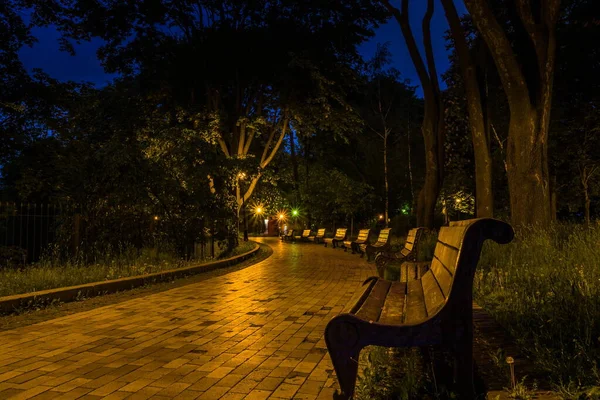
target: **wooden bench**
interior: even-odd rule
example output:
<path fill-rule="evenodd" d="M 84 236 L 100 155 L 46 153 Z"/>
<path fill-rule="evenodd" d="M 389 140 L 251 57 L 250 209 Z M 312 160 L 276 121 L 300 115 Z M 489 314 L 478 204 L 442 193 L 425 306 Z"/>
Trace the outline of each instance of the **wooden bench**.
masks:
<path fill-rule="evenodd" d="M 336 231 L 335 236 L 332 238 L 327 238 L 323 239 L 326 248 L 328 243 L 332 243 L 332 248 L 336 248 L 338 242 L 343 242 L 346 238 L 347 229 L 345 228 L 338 228 Z"/>
<path fill-rule="evenodd" d="M 310 236 L 309 235 L 308 240 L 317 243 L 321 242 L 324 238 L 326 229 L 324 228 L 320 228 L 315 236 Z"/>
<path fill-rule="evenodd" d="M 417 261 L 418 253 L 418 244 L 426 229 L 427 228 L 420 227 L 409 230 L 403 249 L 399 252 L 394 253 L 386 252 L 378 252 L 375 258 L 375 262 L 379 277 L 383 278 L 383 274 L 387 265 L 392 262 Z"/>
<path fill-rule="evenodd" d="M 310 229 L 306 229 L 308 230 L 303 230 L 301 235 L 299 236 L 294 236 L 294 241 L 297 240 L 301 240 L 306 241 L 310 235 L 311 231 Z"/>
<path fill-rule="evenodd" d="M 366 287 L 356 302 L 351 302 L 349 311 L 332 318 L 325 330 L 325 341 L 342 391 L 336 398 L 349 399 L 353 394 L 358 368 L 359 352 L 366 346 L 405 347 L 439 345 L 449 349 L 454 359 L 454 374 L 456 388 L 461 399 L 473 399 L 473 307 L 472 289 L 474 276 L 484 239 L 491 239 L 499 243 L 509 243 L 515 235 L 510 225 L 501 221 L 488 218 L 463 221 L 441 228 L 430 268 L 421 278 L 405 282 L 384 280 L 374 276 L 365 281 Z"/>
<path fill-rule="evenodd" d="M 289 241 L 293 240 L 293 232 L 295 232 L 291 229 L 289 229 L 285 235 L 282 235 L 281 240 L 284 241 Z"/>
<path fill-rule="evenodd" d="M 370 229 L 363 229 L 359 231 L 359 234 L 356 240 L 354 241 L 347 240 L 343 242 L 344 251 L 347 251 L 348 248 L 350 248 L 352 252 L 352 254 L 354 254 L 359 251 L 359 245 L 363 244 L 367 244 L 369 239 Z"/>
<path fill-rule="evenodd" d="M 376 252 L 389 250 L 390 246 L 390 236 L 391 228 L 386 228 L 381 230 L 377 240 L 374 244 L 365 244 L 359 245 L 359 251 L 362 257 L 365 253 L 367 256 L 367 261 L 370 261 L 372 257 Z"/>

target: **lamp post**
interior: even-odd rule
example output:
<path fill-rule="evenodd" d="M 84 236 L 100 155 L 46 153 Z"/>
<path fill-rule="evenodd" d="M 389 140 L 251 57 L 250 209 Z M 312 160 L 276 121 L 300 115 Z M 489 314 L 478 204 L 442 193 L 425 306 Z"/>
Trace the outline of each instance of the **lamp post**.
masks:
<path fill-rule="evenodd" d="M 240 181 L 245 179 L 246 175 L 243 171 L 237 174 L 236 186 L 237 196 L 238 200 L 241 196 L 242 201 L 241 205 L 238 206 L 243 209 L 244 217 L 243 215 L 244 220 L 244 224 L 243 241 L 248 241 L 247 223 L 246 212 L 246 207 L 243 195 L 241 194 Z M 239 208 L 238 211 L 238 233 L 240 229 L 239 212 Z"/>
<path fill-rule="evenodd" d="M 254 211 L 255 215 L 258 219 L 260 222 L 259 226 L 263 224 L 263 222 L 261 218 L 262 217 L 263 209 L 261 206 L 257 206 Z"/>

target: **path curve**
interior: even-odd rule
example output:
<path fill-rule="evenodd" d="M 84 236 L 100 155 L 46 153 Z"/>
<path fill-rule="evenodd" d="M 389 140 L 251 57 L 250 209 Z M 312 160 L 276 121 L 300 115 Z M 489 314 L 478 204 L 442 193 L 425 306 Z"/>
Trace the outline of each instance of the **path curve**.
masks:
<path fill-rule="evenodd" d="M 335 382 L 323 338 L 325 324 L 344 308 L 366 278 L 375 274 L 375 268 L 356 255 L 310 243 L 282 243 L 274 238 L 258 239 L 274 249 L 271 257 L 247 268 L 178 288 L 0 333 L 0 398 L 71 399 L 79 398 L 142 399 L 264 399 L 268 398 L 331 399 Z"/>

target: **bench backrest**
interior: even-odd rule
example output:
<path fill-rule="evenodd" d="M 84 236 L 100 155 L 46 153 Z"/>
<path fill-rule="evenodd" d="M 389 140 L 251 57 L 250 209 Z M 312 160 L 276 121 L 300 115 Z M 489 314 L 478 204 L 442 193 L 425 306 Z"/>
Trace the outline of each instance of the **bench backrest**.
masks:
<path fill-rule="evenodd" d="M 507 243 L 511 241 L 514 235 L 512 228 L 508 223 L 489 218 L 481 218 L 451 223 L 449 227 L 441 227 L 430 268 L 421 279 L 426 308 L 428 316 L 432 316 L 440 310 L 445 304 L 450 302 L 459 310 L 463 310 L 465 304 L 472 304 L 472 288 L 474 275 L 484 240 L 491 239 L 499 243 Z"/>
<path fill-rule="evenodd" d="M 310 236 L 311 230 L 309 229 L 305 230 L 304 229 L 301 236 L 304 238 L 306 238 Z"/>
<path fill-rule="evenodd" d="M 370 231 L 370 229 L 361 229 L 359 232 L 358 236 L 357 241 L 365 241 L 368 239 Z"/>
<path fill-rule="evenodd" d="M 291 229 L 289 231 L 288 229 L 286 236 L 292 237 L 290 236 L 292 236 L 294 231 Z"/>
<path fill-rule="evenodd" d="M 325 228 L 321 228 L 319 229 L 318 229 L 316 237 L 321 238 L 323 238 L 325 234 Z"/>
<path fill-rule="evenodd" d="M 401 251 L 402 256 L 406 257 L 412 253 L 413 255 L 412 259 L 417 259 L 418 243 L 424 232 L 426 228 L 420 227 L 416 228 L 409 230 L 404 246 L 404 247 Z"/>
<path fill-rule="evenodd" d="M 340 240 L 341 240 L 345 239 L 347 230 L 347 228 L 339 228 L 336 230 L 335 239 Z"/>
<path fill-rule="evenodd" d="M 385 228 L 380 231 L 377 241 L 375 245 L 379 246 L 384 245 L 388 243 L 390 239 L 390 233 L 392 228 Z"/>

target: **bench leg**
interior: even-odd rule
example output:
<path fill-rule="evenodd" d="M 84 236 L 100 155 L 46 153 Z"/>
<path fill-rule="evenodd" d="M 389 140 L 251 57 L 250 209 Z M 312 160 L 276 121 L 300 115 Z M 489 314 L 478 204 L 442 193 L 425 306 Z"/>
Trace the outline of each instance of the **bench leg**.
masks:
<path fill-rule="evenodd" d="M 372 251 L 368 250 L 370 249 L 368 247 L 365 252 L 366 252 L 366 254 L 367 262 L 371 261 Z"/>
<path fill-rule="evenodd" d="M 460 399 L 469 399 L 474 398 L 475 394 L 474 388 L 473 365 L 473 327 L 471 321 L 454 321 L 453 333 L 448 332 L 447 339 L 453 338 L 451 343 L 446 342 L 452 353 L 454 363 L 453 367 L 454 371 L 454 379 L 455 389 Z"/>
<path fill-rule="evenodd" d="M 352 323 L 345 321 L 344 319 L 335 317 L 328 324 L 325 331 L 325 339 L 328 351 L 332 361 L 340 387 L 342 393 L 337 393 L 333 398 L 346 400 L 352 398 L 357 377 L 358 369 L 358 363 L 360 350 L 358 328 Z"/>

